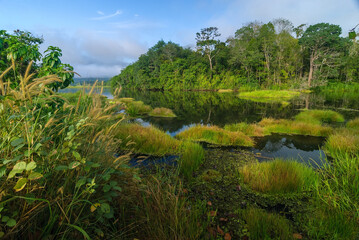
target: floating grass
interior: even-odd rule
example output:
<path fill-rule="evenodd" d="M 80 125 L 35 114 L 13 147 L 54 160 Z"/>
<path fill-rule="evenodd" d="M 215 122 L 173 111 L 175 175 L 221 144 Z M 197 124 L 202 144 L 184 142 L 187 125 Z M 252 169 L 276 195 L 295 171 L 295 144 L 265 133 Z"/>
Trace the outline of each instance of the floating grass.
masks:
<path fill-rule="evenodd" d="M 152 110 L 149 114 L 150 116 L 157 117 L 168 117 L 173 118 L 171 117 L 176 117 L 176 116 L 171 109 L 160 107 L 162 108 L 156 108 Z"/>
<path fill-rule="evenodd" d="M 141 101 L 131 101 L 126 103 L 126 112 L 131 116 L 138 116 L 147 114 L 152 110 L 151 106 L 146 105 Z"/>
<path fill-rule="evenodd" d="M 331 134 L 333 130 L 331 127 L 327 126 L 323 126 L 316 124 L 312 123 L 295 121 L 283 119 L 264 118 L 259 124 L 263 129 L 264 127 L 264 132 L 276 133 L 289 134 L 301 135 L 320 136 L 327 136 Z"/>
<path fill-rule="evenodd" d="M 194 141 L 211 143 L 212 144 L 216 144 L 224 146 L 253 146 L 254 144 L 252 139 L 241 132 L 233 132 L 222 129 L 216 126 L 209 126 L 197 125 L 190 128 L 178 134 L 176 137 L 180 139 L 186 139 Z"/>
<path fill-rule="evenodd" d="M 294 118 L 298 121 L 311 123 L 316 124 L 320 124 L 324 122 L 326 123 L 339 122 L 344 122 L 344 118 L 341 114 L 331 110 L 304 110 Z"/>
<path fill-rule="evenodd" d="M 261 90 L 257 91 L 247 92 L 242 92 L 238 94 L 238 97 L 259 102 L 268 102 L 266 103 L 274 102 L 278 102 L 283 103 L 287 106 L 287 101 L 291 99 L 300 95 L 300 92 L 291 91 L 283 90 Z"/>
<path fill-rule="evenodd" d="M 152 155 L 157 156 L 161 156 L 171 154 L 177 154 L 177 149 L 180 143 L 181 142 L 173 138 L 169 135 L 157 128 L 152 126 L 146 127 L 142 126 L 138 124 L 122 124 L 117 130 L 116 135 L 119 139 L 123 139 L 119 147 L 123 150 L 132 151 L 136 153 Z"/>
<path fill-rule="evenodd" d="M 242 212 L 242 216 L 246 222 L 247 228 L 250 235 L 250 239 L 254 240 L 273 239 L 293 239 L 293 237 L 290 224 L 288 220 L 282 216 L 278 214 L 273 213 L 269 213 L 264 210 L 252 207 L 247 209 Z"/>
<path fill-rule="evenodd" d="M 318 178 L 314 171 L 309 167 L 303 164 L 299 163 L 295 161 L 289 161 L 278 159 L 268 162 L 257 163 L 246 165 L 238 170 L 243 178 L 244 183 L 251 187 L 253 190 L 264 193 L 287 193 L 300 192 L 303 190 L 307 190 L 317 183 Z"/>
<path fill-rule="evenodd" d="M 260 126 L 256 124 L 250 124 L 243 122 L 240 123 L 228 124 L 224 126 L 224 129 L 228 131 L 235 132 L 241 132 L 248 136 L 264 136 L 269 134 L 265 131 L 265 129 Z"/>

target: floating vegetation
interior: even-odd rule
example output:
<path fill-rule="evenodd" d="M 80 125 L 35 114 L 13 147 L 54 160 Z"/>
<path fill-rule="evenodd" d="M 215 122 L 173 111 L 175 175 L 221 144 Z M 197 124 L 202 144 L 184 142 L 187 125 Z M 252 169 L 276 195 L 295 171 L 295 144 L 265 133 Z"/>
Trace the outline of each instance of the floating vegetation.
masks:
<path fill-rule="evenodd" d="M 323 126 L 316 124 L 312 123 L 295 121 L 283 119 L 264 118 L 263 120 L 259 122 L 259 125 L 265 129 L 265 132 L 275 133 L 290 134 L 302 135 L 319 136 L 327 136 L 331 134 L 333 130 L 331 127 L 327 126 Z"/>
<path fill-rule="evenodd" d="M 250 124 L 243 122 L 240 123 L 228 124 L 224 126 L 224 129 L 233 132 L 241 132 L 248 136 L 264 136 L 269 134 L 265 131 L 265 129 L 260 126 L 256 124 Z"/>
<path fill-rule="evenodd" d="M 251 207 L 243 211 L 242 215 L 246 223 L 251 240 L 276 239 L 293 239 L 291 227 L 289 221 L 284 217 L 278 214 L 273 213 L 269 213 L 262 209 L 256 208 Z"/>
<path fill-rule="evenodd" d="M 244 183 L 251 187 L 253 190 L 264 193 L 285 193 L 300 192 L 303 190 L 308 190 L 314 185 L 318 182 L 318 178 L 313 170 L 309 167 L 305 165 L 295 161 L 288 161 L 277 159 L 269 162 L 255 163 L 246 165 L 239 169 L 239 171 L 243 178 Z"/>
<path fill-rule="evenodd" d="M 344 122 L 344 118 L 341 114 L 331 110 L 304 110 L 294 118 L 298 121 L 316 124 L 326 123 L 339 122 Z"/>
<path fill-rule="evenodd" d="M 164 132 L 153 126 L 145 127 L 138 124 L 122 124 L 117 130 L 116 135 L 119 139 L 123 139 L 119 146 L 123 150 L 132 151 L 135 153 L 145 154 L 157 156 L 161 156 L 171 154 L 177 154 L 177 149 L 180 143 L 180 142 Z"/>
<path fill-rule="evenodd" d="M 168 117 L 173 118 L 171 117 L 176 117 L 176 116 L 171 109 L 160 107 L 162 108 L 156 108 L 152 110 L 149 114 L 150 116 L 157 117 Z"/>
<path fill-rule="evenodd" d="M 152 110 L 151 106 L 147 105 L 146 105 L 141 101 L 131 101 L 126 103 L 126 108 L 127 106 L 126 112 L 131 116 L 138 116 L 147 114 Z"/>
<path fill-rule="evenodd" d="M 258 102 L 270 103 L 273 102 L 278 102 L 285 106 L 289 104 L 287 101 L 291 99 L 300 95 L 300 92 L 283 90 L 260 90 L 258 91 L 246 92 L 242 92 L 238 94 L 238 98 L 239 97 L 243 99 L 246 99 Z"/>
<path fill-rule="evenodd" d="M 182 139 L 186 139 L 194 141 L 211 143 L 212 144 L 216 144 L 224 146 L 253 146 L 254 144 L 252 139 L 241 132 L 233 132 L 225 130 L 216 126 L 210 126 L 196 125 L 196 126 L 189 128 L 182 132 L 175 137 Z"/>

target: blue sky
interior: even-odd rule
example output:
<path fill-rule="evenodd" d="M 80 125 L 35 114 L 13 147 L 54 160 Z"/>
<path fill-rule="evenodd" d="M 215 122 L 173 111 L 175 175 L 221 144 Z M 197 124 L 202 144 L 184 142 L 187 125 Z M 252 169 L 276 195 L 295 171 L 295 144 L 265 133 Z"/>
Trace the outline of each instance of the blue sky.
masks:
<path fill-rule="evenodd" d="M 82 77 L 110 77 L 117 74 L 126 66 L 144 53 L 159 40 L 172 41 L 184 46 L 193 47 L 195 43 L 195 33 L 206 27 L 216 26 L 222 34 L 221 39 L 225 40 L 246 23 L 256 20 L 267 22 L 276 18 L 284 18 L 290 20 L 296 26 L 303 23 L 310 24 L 322 22 L 327 22 L 340 25 L 345 33 L 359 22 L 359 0 L 237 0 L 201 0 L 153 1 L 93 0 L 65 0 L 61 1 L 47 0 L 0 0 L 0 29 L 4 29 L 10 32 L 16 29 L 25 30 L 44 37 L 45 41 L 42 47 L 43 51 L 50 45 L 59 46 L 63 51 L 63 62 L 70 63 Z"/>

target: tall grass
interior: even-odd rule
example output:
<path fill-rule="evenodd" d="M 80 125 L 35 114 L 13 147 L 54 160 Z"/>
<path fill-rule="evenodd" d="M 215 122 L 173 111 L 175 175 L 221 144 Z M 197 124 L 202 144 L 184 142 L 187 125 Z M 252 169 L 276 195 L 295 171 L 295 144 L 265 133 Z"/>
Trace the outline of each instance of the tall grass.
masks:
<path fill-rule="evenodd" d="M 224 126 L 224 129 L 233 132 L 241 132 L 248 136 L 263 136 L 269 134 L 267 133 L 266 133 L 262 127 L 256 124 L 250 124 L 243 122 L 240 123 L 228 124 Z"/>
<path fill-rule="evenodd" d="M 334 111 L 330 110 L 304 110 L 294 118 L 298 121 L 310 123 L 315 124 L 320 124 L 324 122 L 326 123 L 339 122 L 344 122 L 344 117 L 340 114 Z"/>
<path fill-rule="evenodd" d="M 358 130 L 359 132 L 359 118 L 354 118 L 356 119 L 353 119 L 347 122 L 346 126 L 351 129 Z"/>
<path fill-rule="evenodd" d="M 322 136 L 326 136 L 330 135 L 333 131 L 332 127 L 327 126 L 323 126 L 316 124 L 312 123 L 295 121 L 283 119 L 282 119 L 263 118 L 259 123 L 259 124 L 264 130 L 264 132 L 276 133 L 291 134 L 301 135 Z"/>
<path fill-rule="evenodd" d="M 176 116 L 171 109 L 160 107 L 162 108 L 156 108 L 152 110 L 149 114 L 150 116 L 159 117 L 176 117 Z"/>
<path fill-rule="evenodd" d="M 333 134 L 328 137 L 325 143 L 324 149 L 329 155 L 334 156 L 342 154 L 354 154 L 359 153 L 359 135 L 352 130 L 345 129 L 342 129 L 338 130 Z"/>
<path fill-rule="evenodd" d="M 302 164 L 295 161 L 288 161 L 277 159 L 273 161 L 258 163 L 246 165 L 238 170 L 243 178 L 244 183 L 248 184 L 253 190 L 265 193 L 281 193 L 300 192 L 304 190 L 308 190 L 317 185 L 318 177 L 312 169 Z"/>
<path fill-rule="evenodd" d="M 148 114 L 152 110 L 151 106 L 146 105 L 141 101 L 128 101 L 126 104 L 126 111 L 129 115 L 134 117 L 137 116 Z"/>
<path fill-rule="evenodd" d="M 187 141 L 185 141 L 181 144 L 180 149 L 180 160 L 179 164 L 180 172 L 188 179 L 190 179 L 194 171 L 197 170 L 201 163 L 203 163 L 204 157 L 204 151 L 201 145 L 200 144 Z"/>
<path fill-rule="evenodd" d="M 189 128 L 175 136 L 180 139 L 186 139 L 194 141 L 205 142 L 226 146 L 253 146 L 254 144 L 253 140 L 249 137 L 245 135 L 241 132 L 233 132 L 222 129 L 216 126 L 210 126 L 196 125 L 196 126 Z"/>
<path fill-rule="evenodd" d="M 250 239 L 256 240 L 271 239 L 284 239 L 288 240 L 290 239 L 294 239 L 292 233 L 290 222 L 286 219 L 278 214 L 272 213 L 268 213 L 261 209 L 255 208 L 248 208 L 242 212 L 242 216 L 246 222 L 246 225 L 248 229 Z"/>

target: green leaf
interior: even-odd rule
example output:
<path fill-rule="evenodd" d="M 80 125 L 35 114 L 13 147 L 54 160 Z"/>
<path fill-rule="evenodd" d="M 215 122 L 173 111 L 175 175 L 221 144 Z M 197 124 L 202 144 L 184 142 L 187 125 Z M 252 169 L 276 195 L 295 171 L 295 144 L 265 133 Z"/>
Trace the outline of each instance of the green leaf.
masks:
<path fill-rule="evenodd" d="M 80 161 L 81 160 L 81 156 L 78 152 L 74 151 L 72 152 L 73 156 L 77 159 L 76 160 Z"/>
<path fill-rule="evenodd" d="M 26 178 L 20 178 L 17 182 L 15 186 L 14 185 L 14 190 L 17 192 L 22 190 L 26 185 L 28 181 L 28 179 Z"/>
<path fill-rule="evenodd" d="M 14 227 L 16 224 L 16 220 L 11 218 L 10 220 L 9 218 L 9 222 L 8 220 L 6 225 L 9 227 Z"/>
<path fill-rule="evenodd" d="M 68 167 L 69 169 L 73 169 L 79 166 L 80 164 L 80 162 L 74 162 L 70 163 Z"/>
<path fill-rule="evenodd" d="M 11 146 L 15 147 L 23 143 L 24 141 L 24 139 L 22 138 L 17 138 L 12 141 L 11 142 Z"/>
<path fill-rule="evenodd" d="M 14 167 L 13 166 L 13 170 L 15 170 L 22 171 L 26 169 L 26 164 L 27 166 L 26 162 L 22 161 L 17 163 L 16 163 Z"/>
<path fill-rule="evenodd" d="M 121 192 L 122 190 L 122 188 L 118 186 L 114 186 L 116 187 L 113 187 L 113 189 Z"/>
<path fill-rule="evenodd" d="M 2 222 L 8 222 L 9 219 L 11 219 L 7 216 L 3 216 L 2 218 Z"/>
<path fill-rule="evenodd" d="M 102 203 L 100 207 L 101 211 L 106 214 L 106 213 L 110 213 L 111 207 L 110 209 L 110 205 L 106 203 Z"/>
<path fill-rule="evenodd" d="M 55 169 L 55 170 L 59 171 L 64 170 L 68 170 L 69 168 L 68 167 L 63 165 L 58 165 L 60 166 L 56 166 Z"/>
<path fill-rule="evenodd" d="M 117 182 L 115 181 L 111 181 L 110 183 L 110 187 L 111 185 L 112 187 L 117 185 Z"/>
<path fill-rule="evenodd" d="M 1 238 L 6 234 L 4 232 L 0 231 L 0 238 Z"/>
<path fill-rule="evenodd" d="M 32 162 L 28 163 L 26 167 L 26 171 L 29 171 L 35 169 L 37 165 L 36 164 L 33 160 Z"/>
<path fill-rule="evenodd" d="M 6 166 L 2 166 L 0 169 L 0 178 L 6 174 Z"/>
<path fill-rule="evenodd" d="M 109 191 L 111 188 L 111 186 L 110 186 L 106 184 L 106 185 L 103 186 L 103 192 L 105 192 L 105 193 Z"/>
<path fill-rule="evenodd" d="M 81 178 L 83 179 L 78 180 L 76 184 L 77 189 L 78 188 L 85 184 L 86 183 L 86 179 L 85 178 Z"/>
<path fill-rule="evenodd" d="M 10 171 L 10 172 L 8 176 L 8 179 L 13 178 L 17 173 L 21 173 L 24 171 L 22 170 L 14 170 Z"/>
<path fill-rule="evenodd" d="M 36 172 L 32 172 L 28 177 L 29 180 L 36 180 L 41 178 L 44 176 L 40 173 Z"/>
<path fill-rule="evenodd" d="M 68 153 L 70 150 L 70 148 L 66 148 L 61 151 L 64 153 Z"/>

